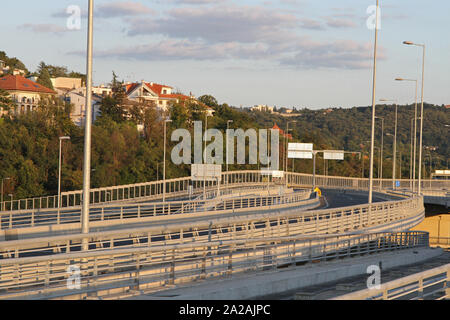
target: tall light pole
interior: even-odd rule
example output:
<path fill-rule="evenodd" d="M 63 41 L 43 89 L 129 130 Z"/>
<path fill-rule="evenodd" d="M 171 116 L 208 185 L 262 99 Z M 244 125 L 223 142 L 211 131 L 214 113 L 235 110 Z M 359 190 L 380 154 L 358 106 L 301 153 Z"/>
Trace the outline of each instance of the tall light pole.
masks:
<path fill-rule="evenodd" d="M 375 136 L 375 127 L 376 105 L 376 78 L 377 56 L 378 30 L 379 10 L 379 0 L 377 0 L 376 5 L 375 42 L 374 40 L 374 53 L 373 76 L 372 101 L 372 117 L 371 140 L 371 152 L 370 163 L 369 186 L 369 192 L 368 203 L 372 205 L 373 199 L 373 170 L 374 158 Z"/>
<path fill-rule="evenodd" d="M 384 119 L 385 118 L 376 116 L 376 119 L 381 119 L 382 121 L 382 128 L 381 143 L 381 147 L 380 166 L 379 170 L 380 170 L 379 178 L 381 179 L 380 182 L 380 186 L 382 186 L 383 172 L 383 159 L 384 141 Z"/>
<path fill-rule="evenodd" d="M 288 141 L 289 125 L 289 120 L 287 123 L 287 126 L 285 134 L 286 141 L 285 146 L 285 169 L 284 171 L 288 172 L 287 166 L 288 168 Z"/>
<path fill-rule="evenodd" d="M 11 207 L 10 208 L 12 212 L 13 208 L 13 194 L 8 194 L 8 195 L 10 198 L 11 203 Z"/>
<path fill-rule="evenodd" d="M 167 132 L 166 127 L 168 122 L 172 122 L 172 120 L 168 119 L 167 118 L 164 122 L 164 152 L 163 177 L 163 203 L 165 203 L 166 191 L 166 134 L 167 136 L 166 130 Z"/>
<path fill-rule="evenodd" d="M 392 178 L 392 183 L 393 189 L 395 189 L 396 171 L 396 135 L 394 134 L 386 133 L 386 136 L 392 136 L 394 141 L 393 146 L 393 161 Z"/>
<path fill-rule="evenodd" d="M 12 178 L 8 177 L 7 178 L 3 178 L 1 184 L 1 205 L 2 203 L 1 211 L 4 211 L 5 210 L 3 198 L 4 190 L 4 182 L 5 180 L 9 180 Z"/>
<path fill-rule="evenodd" d="M 226 144 L 226 172 L 228 172 L 229 159 L 228 156 L 229 145 L 228 138 L 228 132 L 230 123 L 233 123 L 233 120 L 228 120 L 227 123 L 227 127 Z M 227 182 L 228 184 L 228 180 L 227 178 Z"/>
<path fill-rule="evenodd" d="M 62 153 L 62 141 L 65 140 L 70 140 L 70 137 L 68 136 L 62 136 L 64 137 L 59 137 L 59 152 L 58 179 L 58 208 L 62 207 L 61 206 L 61 171 Z"/>
<path fill-rule="evenodd" d="M 207 134 L 208 126 L 208 117 L 212 116 L 210 114 L 206 114 L 205 121 L 205 128 L 204 143 L 204 147 L 203 158 L 204 166 L 207 164 L 206 149 Z M 203 181 L 204 182 L 203 187 L 203 197 L 206 202 L 206 177 L 204 173 L 203 178 L 204 178 Z"/>
<path fill-rule="evenodd" d="M 394 147 L 393 154 L 394 152 L 393 165 L 393 189 L 395 189 L 396 169 L 397 157 L 396 159 L 397 153 L 397 138 L 398 118 L 398 104 L 396 100 L 392 100 L 382 99 L 379 101 L 390 102 L 394 102 L 395 104 L 395 116 L 394 143 Z"/>
<path fill-rule="evenodd" d="M 411 79 L 397 78 L 394 80 L 399 81 L 406 81 L 415 82 L 415 97 L 414 126 L 414 150 L 413 171 L 413 192 L 415 191 L 415 187 L 416 173 L 415 175 L 416 169 L 416 156 L 417 136 L 417 101 L 418 81 L 415 79 Z"/>
<path fill-rule="evenodd" d="M 87 77 L 86 86 L 87 86 L 86 93 L 86 103 L 85 128 L 84 151 L 83 180 L 82 220 L 82 233 L 85 234 L 89 233 L 89 215 L 90 193 L 91 163 L 91 136 L 92 114 L 92 75 L 93 53 L 93 20 L 94 0 L 89 0 L 87 44 L 87 62 L 86 73 Z M 84 250 L 88 250 L 88 246 L 87 239 L 84 239 L 82 249 Z"/>
<path fill-rule="evenodd" d="M 422 69 L 421 98 L 421 110 L 420 131 L 419 153 L 419 180 L 418 193 L 421 194 L 421 188 L 422 168 L 422 158 L 423 136 L 423 132 L 424 110 L 424 82 L 425 60 L 425 56 L 426 48 L 425 44 L 417 44 L 410 41 L 404 41 L 402 44 L 415 46 L 422 47 L 423 51 Z"/>
<path fill-rule="evenodd" d="M 410 172 L 409 170 L 410 176 L 410 189 L 414 190 L 414 186 L 412 185 L 413 171 L 413 142 L 414 126 L 414 122 L 415 118 L 411 118 L 411 122 L 410 139 Z"/>

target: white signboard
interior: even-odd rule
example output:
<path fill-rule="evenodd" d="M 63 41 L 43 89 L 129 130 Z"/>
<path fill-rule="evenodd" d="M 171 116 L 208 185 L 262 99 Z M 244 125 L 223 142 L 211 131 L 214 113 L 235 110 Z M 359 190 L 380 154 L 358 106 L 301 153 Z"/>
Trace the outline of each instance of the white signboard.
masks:
<path fill-rule="evenodd" d="M 220 165 L 206 164 L 192 164 L 191 167 L 191 177 L 192 181 L 217 181 L 217 180 L 221 181 L 222 173 L 222 166 Z"/>
<path fill-rule="evenodd" d="M 436 170 L 436 173 L 434 174 L 439 175 L 450 175 L 450 170 Z"/>
<path fill-rule="evenodd" d="M 309 143 L 289 143 L 288 146 L 288 151 L 313 151 L 313 144 Z"/>
<path fill-rule="evenodd" d="M 282 178 L 284 177 L 284 173 L 285 172 L 281 171 L 266 169 L 262 169 L 261 171 L 261 175 L 266 175 L 271 176 L 275 178 Z"/>
<path fill-rule="evenodd" d="M 344 160 L 344 151 L 335 150 L 337 151 L 335 151 L 331 150 L 329 151 L 324 151 L 324 159 L 327 160 Z"/>
<path fill-rule="evenodd" d="M 313 159 L 313 144 L 311 143 L 289 143 L 288 146 L 288 158 L 293 159 Z"/>
<path fill-rule="evenodd" d="M 303 151 L 288 151 L 288 158 L 293 159 L 313 159 L 313 152 Z"/>

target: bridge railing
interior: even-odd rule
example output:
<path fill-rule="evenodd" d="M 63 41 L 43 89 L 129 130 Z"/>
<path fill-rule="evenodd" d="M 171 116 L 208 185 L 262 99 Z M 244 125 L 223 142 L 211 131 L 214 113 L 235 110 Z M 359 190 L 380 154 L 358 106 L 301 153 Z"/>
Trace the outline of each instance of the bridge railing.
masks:
<path fill-rule="evenodd" d="M 412 275 L 383 284 L 378 288 L 369 289 L 363 290 L 337 297 L 332 300 L 426 300 L 430 299 L 437 300 L 441 300 L 450 298 L 450 264 L 449 264 Z"/>
<path fill-rule="evenodd" d="M 90 189 L 90 204 L 102 204 L 123 201 L 130 201 L 144 199 L 157 199 L 162 198 L 164 191 L 164 181 L 156 181 L 126 185 L 97 188 Z M 58 207 L 58 195 L 47 196 L 9 201 L 5 201 L 0 204 L 0 210 L 7 211 L 34 209 L 46 209 Z M 204 181 L 191 181 L 191 177 L 183 177 L 175 179 L 167 179 L 165 183 L 166 193 L 166 197 L 188 196 L 191 187 L 194 193 L 198 193 L 203 192 Z M 257 183 L 264 181 L 260 172 L 252 171 L 227 172 L 222 175 L 222 183 L 225 185 L 242 185 L 249 182 Z M 81 206 L 82 194 L 82 190 L 76 190 L 78 191 L 62 192 L 60 208 Z M 205 186 L 209 190 L 217 187 L 217 182 L 211 181 L 205 181 Z"/>
<path fill-rule="evenodd" d="M 153 202 L 147 203 L 124 204 L 118 203 L 114 204 L 96 205 L 90 207 L 89 214 L 89 220 L 92 222 L 101 222 L 115 220 L 125 221 L 132 219 L 138 219 L 152 217 L 158 217 L 189 214 L 191 215 L 208 212 L 212 213 L 220 211 L 242 212 L 250 209 L 279 206 L 284 206 L 286 207 L 298 205 L 303 201 L 309 199 L 311 195 L 311 191 L 305 190 L 283 195 L 276 195 L 246 196 L 220 199 L 184 201 Z M 61 209 L 38 209 L 4 212 L 0 212 L 0 230 L 4 230 L 76 223 L 81 223 L 81 208 L 63 208 Z"/>
<path fill-rule="evenodd" d="M 67 253 L 80 250 L 82 241 L 87 241 L 90 251 L 118 249 L 128 247 L 147 247 L 165 245 L 174 245 L 189 242 L 203 243 L 213 241 L 238 240 L 250 240 L 256 238 L 284 237 L 306 235 L 344 234 L 350 232 L 368 232 L 372 227 L 380 231 L 402 231 L 407 230 L 421 222 L 424 216 L 423 200 L 420 196 L 397 201 L 391 201 L 340 208 L 309 211 L 300 210 L 292 208 L 287 210 L 277 210 L 286 205 L 273 206 L 270 213 L 256 213 L 241 216 L 231 215 L 220 215 L 212 219 L 202 219 L 197 221 L 166 223 L 150 227 L 136 227 L 132 229 L 117 230 L 89 233 L 88 235 L 78 234 L 0 242 L 0 258 L 8 259 L 34 255 Z M 305 201 L 312 203 L 315 199 Z"/>
<path fill-rule="evenodd" d="M 90 198 L 90 204 L 104 204 L 113 202 L 158 199 L 162 198 L 164 187 L 164 181 L 154 181 L 151 182 L 109 187 L 91 189 Z M 12 211 L 32 209 L 40 209 L 57 208 L 58 204 L 58 200 L 56 195 L 9 201 L 5 201 L 0 204 L 0 211 Z M 272 181 L 271 177 L 261 175 L 261 171 L 247 171 L 233 171 L 222 173 L 222 186 L 240 185 L 244 186 L 250 183 L 260 183 L 267 182 L 267 178 Z M 196 194 L 203 192 L 203 181 L 196 181 L 192 182 L 190 176 L 176 179 L 167 179 L 165 185 L 167 197 L 188 196 L 191 186 Z M 368 190 L 368 179 L 326 176 L 316 175 L 316 185 L 323 187 L 350 188 Z M 82 190 L 66 192 L 61 193 L 61 208 L 81 206 Z M 285 174 L 289 184 L 300 186 L 312 186 L 313 182 L 313 175 L 287 172 Z M 450 190 L 450 180 L 422 180 L 422 189 L 438 190 L 445 189 Z M 374 179 L 374 189 L 385 189 L 393 188 L 392 179 Z M 399 188 L 407 188 L 412 189 L 412 184 L 410 180 L 397 180 L 401 182 Z M 206 181 L 206 188 L 213 190 L 217 188 L 217 183 L 212 181 Z M 416 191 L 418 184 L 416 180 Z"/>
<path fill-rule="evenodd" d="M 439 236 L 437 237 L 430 237 L 430 245 L 435 246 L 441 246 L 446 248 L 450 248 L 450 237 L 443 237 Z"/>
<path fill-rule="evenodd" d="M 106 289 L 123 289 L 123 292 L 146 290 L 155 291 L 169 286 L 191 283 L 201 279 L 236 275 L 245 272 L 257 272 L 314 262 L 319 262 L 368 254 L 372 254 L 428 246 L 428 233 L 422 232 L 329 235 L 310 237 L 298 236 L 242 240 L 212 241 L 205 243 L 194 243 L 153 247 L 121 249 L 110 251 L 68 253 L 59 255 L 0 260 L 0 298 L 5 299 L 35 297 L 46 299 L 54 297 L 71 297 L 88 292 L 99 292 Z M 68 284 L 74 284 L 74 270 L 79 272 L 79 288 L 68 288 Z"/>

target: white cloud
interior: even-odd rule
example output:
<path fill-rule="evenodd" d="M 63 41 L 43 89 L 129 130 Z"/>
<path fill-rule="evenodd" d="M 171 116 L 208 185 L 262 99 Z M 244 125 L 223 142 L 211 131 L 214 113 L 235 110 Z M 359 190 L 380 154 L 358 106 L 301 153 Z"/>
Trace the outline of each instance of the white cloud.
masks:
<path fill-rule="evenodd" d="M 95 15 L 99 17 L 108 18 L 134 16 L 152 14 L 156 13 L 153 10 L 139 2 L 128 1 L 126 2 L 120 2 L 117 1 L 113 2 L 109 2 L 104 4 L 98 5 L 95 11 Z"/>
<path fill-rule="evenodd" d="M 58 34 L 70 31 L 72 31 L 67 28 L 60 25 L 52 24 L 24 24 L 17 27 L 20 29 L 25 29 L 30 30 L 36 33 L 53 33 Z"/>

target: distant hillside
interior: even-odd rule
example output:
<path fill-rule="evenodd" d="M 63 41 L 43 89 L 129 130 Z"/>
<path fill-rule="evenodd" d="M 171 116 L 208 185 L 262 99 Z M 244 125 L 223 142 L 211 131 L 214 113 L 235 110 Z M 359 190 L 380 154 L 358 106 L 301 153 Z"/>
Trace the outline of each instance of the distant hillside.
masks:
<path fill-rule="evenodd" d="M 276 122 L 282 129 L 286 129 L 287 121 L 291 122 L 288 127 L 293 128 L 292 135 L 301 142 L 313 142 L 316 149 L 338 149 L 350 151 L 362 151 L 362 145 L 367 155 L 370 147 L 366 142 L 371 136 L 371 123 L 372 107 L 356 107 L 351 109 L 301 110 L 299 115 L 287 118 L 279 115 L 263 112 L 243 111 L 256 123 L 262 127 L 271 127 Z M 433 170 L 447 167 L 450 156 L 450 128 L 445 125 L 450 125 L 450 109 L 440 106 L 425 104 L 424 131 L 423 145 L 426 168 L 425 175 L 429 176 L 429 153 L 433 162 Z M 402 156 L 402 177 L 409 177 L 410 133 L 411 120 L 414 115 L 414 106 L 398 106 L 398 145 L 397 149 Z M 395 112 L 395 106 L 377 106 L 377 116 L 384 118 L 385 127 L 383 177 L 390 177 L 392 173 L 393 138 L 385 133 L 394 134 Z M 377 138 L 376 146 L 381 146 L 381 120 L 377 120 L 376 134 Z M 418 133 L 417 146 L 417 154 L 419 146 L 419 135 Z M 420 120 L 418 129 L 420 129 Z"/>

